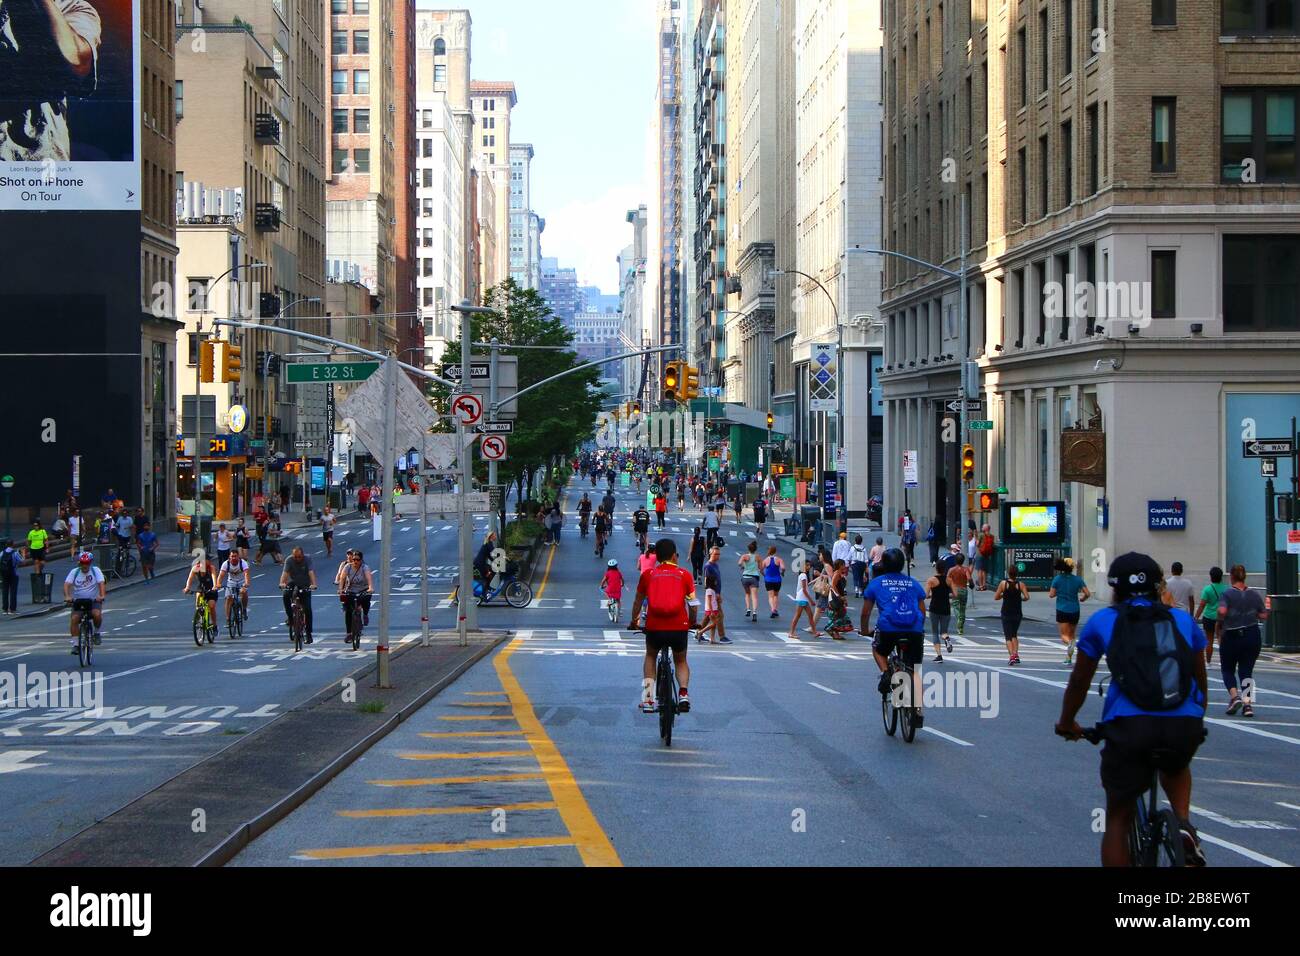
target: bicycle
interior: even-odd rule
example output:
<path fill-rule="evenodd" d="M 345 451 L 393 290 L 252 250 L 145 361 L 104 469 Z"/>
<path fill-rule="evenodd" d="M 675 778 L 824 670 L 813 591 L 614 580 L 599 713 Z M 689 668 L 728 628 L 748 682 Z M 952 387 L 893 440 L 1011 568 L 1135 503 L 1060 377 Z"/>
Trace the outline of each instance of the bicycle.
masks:
<path fill-rule="evenodd" d="M 611 623 L 618 623 L 621 613 L 621 603 L 619 599 L 615 598 L 606 598 L 606 606 Z"/>
<path fill-rule="evenodd" d="M 291 638 L 295 648 L 295 653 L 302 650 L 306 637 L 306 617 L 301 597 L 303 589 L 298 587 L 289 586 L 281 589 L 291 591 L 290 622 L 290 630 Z"/>
<path fill-rule="evenodd" d="M 488 588 L 477 576 L 473 582 L 473 593 L 479 606 L 487 605 L 498 596 L 503 596 L 507 604 L 512 608 L 521 609 L 529 606 L 533 599 L 533 592 L 529 584 L 517 578 L 517 563 L 511 562 L 506 574 L 497 575 L 502 579 L 500 585 L 495 588 Z"/>
<path fill-rule="evenodd" d="M 93 615 L 91 607 L 85 607 L 81 609 L 81 616 L 79 624 L 78 649 L 79 667 L 89 667 L 93 665 L 94 631 Z M 74 612 L 77 607 L 74 603 Z"/>
<path fill-rule="evenodd" d="M 227 618 L 227 625 L 228 635 L 231 640 L 242 636 L 244 623 L 247 613 L 242 604 L 240 590 L 234 590 L 227 593 L 227 598 L 230 602 Z"/>
<path fill-rule="evenodd" d="M 114 561 L 114 573 L 120 580 L 133 576 L 138 567 L 138 562 L 131 549 L 130 544 L 119 544 Z"/>
<path fill-rule="evenodd" d="M 917 709 L 911 702 L 915 689 L 913 678 L 913 665 L 906 663 L 900 652 L 906 645 L 906 639 L 900 639 L 896 644 L 888 659 L 886 672 L 890 689 L 882 695 L 882 717 L 887 735 L 893 737 L 901 723 L 903 739 L 909 743 L 913 742 L 919 723 Z M 909 702 L 900 707 L 895 705 L 894 698 L 895 676 L 900 673 L 905 675 L 906 687 L 903 698 Z"/>
<path fill-rule="evenodd" d="M 200 589 L 195 591 L 196 597 L 196 603 L 193 621 L 193 638 L 197 646 L 204 647 L 205 640 L 208 645 L 214 643 L 217 630 L 216 623 L 213 621 L 205 590 Z"/>
<path fill-rule="evenodd" d="M 671 647 L 665 646 L 660 649 L 657 660 L 656 685 L 657 708 L 659 715 L 659 726 L 661 739 L 666 747 L 671 747 L 673 726 L 678 709 L 677 683 L 673 667 Z"/>
<path fill-rule="evenodd" d="M 352 593 L 341 593 L 340 596 L 344 605 L 345 619 L 347 627 L 346 636 L 346 641 L 351 645 L 353 650 L 359 650 L 364 619 L 362 606 L 359 599 L 360 595 Z"/>

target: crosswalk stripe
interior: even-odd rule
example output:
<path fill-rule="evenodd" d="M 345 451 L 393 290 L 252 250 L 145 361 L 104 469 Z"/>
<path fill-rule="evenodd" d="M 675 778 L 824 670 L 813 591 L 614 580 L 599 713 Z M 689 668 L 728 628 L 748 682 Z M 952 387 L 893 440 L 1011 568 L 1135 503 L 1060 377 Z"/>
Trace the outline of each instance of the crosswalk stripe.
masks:
<path fill-rule="evenodd" d="M 604 641 L 615 642 L 621 642 L 623 639 L 622 634 L 620 631 L 612 629 L 605 629 L 603 632 Z"/>
<path fill-rule="evenodd" d="M 962 636 L 955 635 L 951 635 L 951 639 L 955 646 L 979 646 L 976 642 Z"/>
<path fill-rule="evenodd" d="M 558 630 L 556 634 L 556 639 L 563 641 L 574 641 L 574 635 L 571 630 Z"/>
<path fill-rule="evenodd" d="M 771 635 L 784 643 L 790 644 L 791 643 L 802 643 L 798 638 L 794 638 L 784 633 L 775 631 L 770 631 Z"/>

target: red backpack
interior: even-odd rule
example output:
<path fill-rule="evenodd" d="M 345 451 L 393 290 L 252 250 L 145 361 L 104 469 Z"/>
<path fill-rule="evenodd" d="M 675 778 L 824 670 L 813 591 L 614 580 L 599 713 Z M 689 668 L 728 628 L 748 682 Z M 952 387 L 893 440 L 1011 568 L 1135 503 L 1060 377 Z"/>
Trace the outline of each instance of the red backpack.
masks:
<path fill-rule="evenodd" d="M 982 538 L 979 545 L 979 552 L 982 557 L 991 557 L 994 553 L 994 539 L 992 535 L 986 533 Z"/>

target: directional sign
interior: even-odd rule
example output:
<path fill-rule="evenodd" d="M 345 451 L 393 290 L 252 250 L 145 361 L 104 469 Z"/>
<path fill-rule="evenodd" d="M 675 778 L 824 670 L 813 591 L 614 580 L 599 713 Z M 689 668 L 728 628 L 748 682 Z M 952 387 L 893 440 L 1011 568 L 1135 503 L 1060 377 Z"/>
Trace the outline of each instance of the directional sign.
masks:
<path fill-rule="evenodd" d="M 478 395 L 470 393 L 463 393 L 454 396 L 452 402 L 452 412 L 460 424 L 467 427 L 475 425 L 483 418 L 483 401 Z"/>
<path fill-rule="evenodd" d="M 300 440 L 295 442 L 295 448 L 311 448 L 315 443 L 310 440 Z"/>
<path fill-rule="evenodd" d="M 490 381 L 490 364 L 486 362 L 471 362 L 470 366 L 471 372 L 471 382 L 481 381 L 485 382 Z M 443 376 L 449 380 L 459 382 L 462 378 L 462 370 L 459 364 L 445 366 Z"/>
<path fill-rule="evenodd" d="M 496 421 L 492 422 L 483 422 L 476 426 L 476 431 L 480 434 L 499 434 L 508 435 L 513 434 L 514 423 L 511 421 Z"/>
<path fill-rule="evenodd" d="M 1270 458 L 1293 455 L 1294 451 L 1292 438 L 1270 438 L 1243 441 L 1243 457 Z"/>
<path fill-rule="evenodd" d="M 480 444 L 481 454 L 484 461 L 506 461 L 507 453 L 507 438 L 493 435 L 484 437 Z"/>
<path fill-rule="evenodd" d="M 993 420 L 972 420 L 968 422 L 968 428 L 971 430 L 992 430 L 993 426 Z"/>
<path fill-rule="evenodd" d="M 1264 458 L 1260 460 L 1261 470 L 1261 477 L 1269 478 L 1273 478 L 1277 477 L 1277 458 Z"/>
<path fill-rule="evenodd" d="M 946 412 L 959 413 L 961 409 L 961 403 L 959 399 L 953 399 L 951 400 L 940 400 L 939 404 L 941 412 Z M 967 399 L 966 404 L 967 413 L 976 412 L 982 413 L 984 410 L 984 401 L 981 399 Z"/>
<path fill-rule="evenodd" d="M 373 375 L 379 368 L 379 362 L 360 362 L 356 363 L 297 363 L 287 365 L 287 384 L 324 383 L 334 382 L 349 383 L 364 381 Z"/>

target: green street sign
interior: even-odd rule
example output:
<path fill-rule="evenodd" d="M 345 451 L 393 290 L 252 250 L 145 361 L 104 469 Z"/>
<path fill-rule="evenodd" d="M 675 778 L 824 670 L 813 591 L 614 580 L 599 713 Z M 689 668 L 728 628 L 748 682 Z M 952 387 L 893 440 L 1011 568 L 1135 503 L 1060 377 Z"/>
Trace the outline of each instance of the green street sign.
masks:
<path fill-rule="evenodd" d="M 631 480 L 631 475 L 627 472 L 623 472 L 620 476 L 620 484 L 622 487 L 626 487 L 630 486 Z"/>
<path fill-rule="evenodd" d="M 323 383 L 337 382 L 342 383 L 363 382 L 379 369 L 379 362 L 358 362 L 356 363 L 300 363 L 287 365 L 287 383 L 292 384 Z"/>
<path fill-rule="evenodd" d="M 968 422 L 968 428 L 971 430 L 993 430 L 993 420 L 972 420 Z"/>
<path fill-rule="evenodd" d="M 796 495 L 796 478 L 792 475 L 782 475 L 779 481 L 779 497 L 783 499 L 793 499 Z"/>
<path fill-rule="evenodd" d="M 710 457 L 708 460 L 708 471 L 716 473 L 720 471 L 721 459 L 717 457 Z"/>

